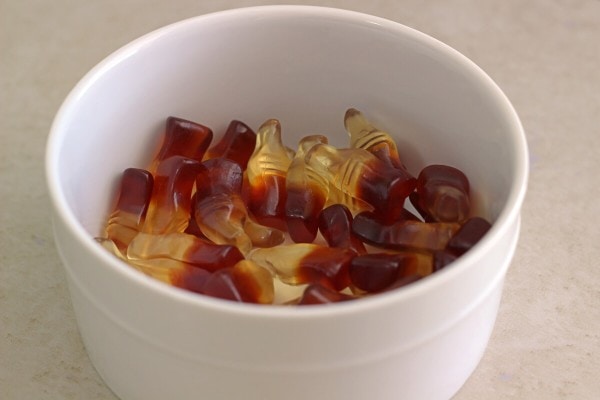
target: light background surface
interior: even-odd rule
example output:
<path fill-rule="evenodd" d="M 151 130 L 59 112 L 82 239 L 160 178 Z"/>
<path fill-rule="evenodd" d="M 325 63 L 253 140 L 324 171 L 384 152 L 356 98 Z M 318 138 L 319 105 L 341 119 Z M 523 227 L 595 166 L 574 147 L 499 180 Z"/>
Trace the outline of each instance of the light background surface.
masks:
<path fill-rule="evenodd" d="M 522 233 L 515 258 L 508 273 L 496 327 L 482 362 L 455 399 L 600 399 L 600 200 L 600 0 L 538 0 L 428 1 L 416 0 L 342 1 L 297 1 L 296 3 L 352 9 L 390 19 L 425 32 L 460 51 L 484 69 L 507 94 L 523 121 L 531 153 L 530 185 L 522 213 Z M 45 142 L 53 116 L 69 91 L 92 66 L 125 43 L 161 26 L 193 16 L 230 8 L 277 3 L 266 1 L 177 1 L 173 0 L 35 1 L 0 0 L 0 399 L 116 399 L 92 367 L 80 340 L 60 261 L 54 247 L 43 168 Z"/>

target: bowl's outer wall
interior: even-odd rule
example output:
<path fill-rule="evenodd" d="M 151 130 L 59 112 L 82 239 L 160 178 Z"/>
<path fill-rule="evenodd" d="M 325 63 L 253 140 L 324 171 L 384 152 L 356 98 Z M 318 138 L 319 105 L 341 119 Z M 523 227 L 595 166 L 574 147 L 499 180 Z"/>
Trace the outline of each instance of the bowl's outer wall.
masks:
<path fill-rule="evenodd" d="M 301 7 L 268 7 L 221 13 L 186 21 L 155 32 L 112 55 L 88 75 L 71 94 L 56 118 L 48 148 L 49 187 L 54 201 L 56 242 L 64 261 L 81 333 L 94 365 L 116 393 L 126 399 L 201 398 L 317 398 L 326 392 L 331 399 L 361 398 L 377 386 L 376 398 L 447 398 L 457 390 L 475 367 L 491 332 L 501 293 L 502 281 L 518 237 L 518 211 L 525 185 L 522 134 L 514 111 L 492 81 L 466 59 L 432 39 L 400 25 L 372 17 L 335 10 Z M 454 266 L 401 291 L 350 304 L 310 310 L 257 309 L 194 296 L 160 284 L 123 265 L 96 245 L 91 237 L 100 233 L 120 171 L 131 166 L 145 167 L 158 143 L 167 116 L 174 115 L 200 122 L 220 133 L 231 119 L 240 119 L 255 127 L 271 116 L 281 119 L 285 143 L 293 147 L 302 135 L 318 133 L 327 134 L 336 146 L 348 143 L 342 119 L 347 107 L 359 108 L 397 139 L 406 165 L 415 173 L 427 163 L 447 163 L 463 169 L 470 178 L 481 207 L 495 224 L 489 235 Z"/>

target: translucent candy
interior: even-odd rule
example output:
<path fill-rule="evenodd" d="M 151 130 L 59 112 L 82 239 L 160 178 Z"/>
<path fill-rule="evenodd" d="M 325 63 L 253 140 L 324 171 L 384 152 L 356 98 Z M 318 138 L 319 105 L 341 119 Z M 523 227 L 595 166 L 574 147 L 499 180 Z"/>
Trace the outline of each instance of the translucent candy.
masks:
<path fill-rule="evenodd" d="M 432 273 L 432 268 L 433 264 L 431 255 L 417 253 L 415 252 L 402 252 L 393 254 L 381 253 L 375 253 L 362 255 L 358 256 L 353 259 L 349 268 L 350 279 L 353 286 L 363 291 L 370 293 L 383 291 L 405 277 L 415 275 L 426 276 Z"/>
<path fill-rule="evenodd" d="M 315 244 L 297 243 L 299 244 L 283 245 L 268 249 L 256 249 L 247 257 L 262 266 L 274 272 L 282 282 L 293 285 L 311 283 L 318 283 L 340 291 L 349 285 L 348 266 L 355 253 L 349 249 L 332 248 Z"/>
<path fill-rule="evenodd" d="M 440 250 L 445 248 L 449 240 L 460 227 L 458 223 L 427 223 L 419 221 L 407 220 L 401 220 L 388 224 L 384 224 L 372 213 L 361 213 L 354 218 L 352 229 L 354 233 L 364 241 L 375 246 L 393 249 L 405 249 L 410 248 L 424 250 Z"/>
<path fill-rule="evenodd" d="M 395 290 L 397 289 L 405 286 L 415 282 L 423 278 L 423 276 L 417 274 L 413 274 L 411 275 L 403 276 L 398 279 L 390 286 L 385 290 L 388 291 Z"/>
<path fill-rule="evenodd" d="M 346 129 L 350 136 L 351 147 L 356 148 L 364 149 L 372 153 L 380 159 L 390 163 L 397 168 L 404 168 L 398 152 L 396 143 L 392 137 L 387 133 L 378 129 L 371 124 L 360 111 L 350 107 L 346 112 L 344 119 L 344 124 Z"/>
<path fill-rule="evenodd" d="M 446 249 L 459 256 L 463 254 L 471 248 L 488 232 L 492 225 L 486 220 L 480 217 L 474 217 L 467 220 L 449 241 Z"/>
<path fill-rule="evenodd" d="M 173 233 L 162 235 L 156 235 L 144 233 L 140 233 L 133 239 L 128 248 L 126 258 L 136 263 L 137 261 L 156 260 L 159 266 L 162 259 L 166 266 L 173 265 L 172 261 L 189 264 L 212 272 L 219 269 L 232 266 L 244 258 L 242 254 L 235 246 L 227 245 L 219 245 L 211 243 L 191 235 L 183 233 Z"/>
<path fill-rule="evenodd" d="M 312 284 L 307 286 L 302 295 L 296 304 L 301 305 L 305 305 L 328 304 L 351 300 L 355 299 L 355 297 L 350 295 L 344 294 L 319 284 Z"/>
<path fill-rule="evenodd" d="M 362 212 L 370 212 L 376 210 L 373 206 L 365 201 L 355 197 L 346 192 L 344 192 L 338 187 L 334 185 L 329 185 L 328 197 L 324 207 L 328 207 L 334 205 L 341 204 L 348 208 L 353 216 L 358 214 Z"/>
<path fill-rule="evenodd" d="M 419 196 L 417 192 L 415 191 L 416 192 L 412 192 L 409 196 L 409 200 L 411 204 L 425 222 L 436 222 L 431 216 L 420 207 L 419 202 Z"/>
<path fill-rule="evenodd" d="M 272 304 L 274 297 L 274 292 L 273 277 L 269 271 L 253 262 L 248 260 L 242 260 L 232 267 L 220 269 L 212 274 L 206 281 L 201 288 L 199 292 L 206 295 L 219 298 L 240 302 L 244 302 L 262 304 Z"/>
<path fill-rule="evenodd" d="M 190 214 L 189 221 L 184 233 L 190 234 L 198 237 L 203 239 L 207 239 L 200 229 L 196 221 L 195 214 L 195 206 L 197 197 L 195 192 L 191 199 Z"/>
<path fill-rule="evenodd" d="M 433 253 L 433 271 L 436 272 L 447 266 L 449 264 L 456 260 L 458 256 L 449 251 L 443 250 L 438 250 Z"/>
<path fill-rule="evenodd" d="M 352 250 L 358 254 L 365 254 L 366 250 L 362 242 L 352 231 L 352 223 L 353 217 L 347 207 L 341 204 L 334 204 L 322 210 L 319 217 L 319 229 L 322 235 L 330 247 L 346 248 Z"/>
<path fill-rule="evenodd" d="M 265 304 L 272 304 L 274 297 L 274 289 L 273 276 L 268 270 L 249 260 L 242 260 L 233 267 L 232 273 L 236 286 L 242 295 L 242 299 L 246 302 Z"/>
<path fill-rule="evenodd" d="M 284 232 L 277 229 L 261 225 L 253 221 L 250 217 L 246 219 L 244 226 L 244 230 L 255 247 L 268 248 L 273 247 L 282 243 L 285 241 L 285 236 Z"/>
<path fill-rule="evenodd" d="M 120 251 L 124 252 L 132 239 L 140 230 L 143 225 L 150 200 L 153 186 L 153 177 L 149 172 L 141 169 L 129 168 L 124 171 L 122 175 L 117 202 L 108 220 L 105 232 L 106 237 L 113 241 Z"/>
<path fill-rule="evenodd" d="M 415 251 L 401 251 L 395 255 L 405 257 L 406 262 L 404 264 L 404 269 L 399 270 L 398 279 L 399 280 L 415 275 L 421 277 L 425 277 L 432 274 L 434 271 L 434 260 L 433 253 L 429 252 Z"/>
<path fill-rule="evenodd" d="M 256 139 L 256 134 L 252 129 L 242 122 L 234 119 L 230 123 L 224 135 L 219 141 L 207 150 L 204 156 L 204 160 L 222 157 L 229 159 L 239 164 L 243 171 L 245 170 L 249 159 L 255 147 Z"/>
<path fill-rule="evenodd" d="M 322 177 L 309 165 L 305 161 L 306 153 L 315 145 L 319 143 L 327 143 L 327 138 L 321 135 L 305 136 L 299 143 L 298 150 L 287 171 L 286 182 L 287 199 L 285 208 L 289 235 L 294 242 L 310 243 L 315 239 L 318 229 L 318 218 L 328 196 L 329 183 Z"/>
<path fill-rule="evenodd" d="M 209 146 L 213 136 L 212 129 L 194 122 L 174 117 L 169 117 L 166 122 L 166 129 L 163 141 L 161 145 L 158 153 L 152 162 L 149 171 L 154 174 L 157 170 L 160 163 L 165 160 L 173 156 L 180 156 L 193 159 L 199 162 L 202 161 L 204 154 Z"/>
<path fill-rule="evenodd" d="M 283 232 L 276 232 L 273 228 L 257 226 L 254 222 L 250 221 L 245 204 L 241 196 L 241 190 L 243 178 L 242 168 L 236 162 L 223 158 L 216 158 L 202 162 L 203 167 L 197 176 L 196 185 L 197 189 L 195 206 L 195 220 L 203 235 L 216 244 L 230 244 L 236 246 L 245 254 L 251 250 L 254 244 L 263 245 L 260 247 L 269 247 L 283 242 L 284 238 Z"/>
<path fill-rule="evenodd" d="M 368 254 L 355 257 L 352 261 L 349 268 L 349 273 L 351 284 L 363 291 L 370 292 L 377 292 L 382 290 L 391 285 L 396 279 L 398 275 L 398 270 L 403 267 L 404 257 L 397 257 L 393 255 L 379 253 L 381 254 Z"/>
<path fill-rule="evenodd" d="M 386 219 L 396 219 L 402 212 L 405 198 L 412 192 L 415 186 L 415 179 L 402 169 L 392 168 L 385 162 L 379 159 L 371 153 L 363 149 L 339 149 L 326 144 L 317 144 L 307 153 L 306 162 L 328 181 L 330 185 L 335 187 L 348 196 L 360 199 L 373 206 L 376 212 Z"/>
<path fill-rule="evenodd" d="M 286 175 L 291 159 L 286 148 L 281 141 L 281 127 L 279 121 L 270 118 L 258 130 L 255 150 L 247 164 L 243 195 L 249 210 L 258 223 L 284 231 L 287 227 L 285 216 L 286 192 Z"/>
<path fill-rule="evenodd" d="M 210 272 L 204 269 L 195 267 L 187 267 L 176 272 L 172 273 L 172 285 L 191 291 L 198 293 L 200 293 L 200 291 L 211 276 Z"/>
<path fill-rule="evenodd" d="M 100 243 L 103 247 L 123 261 L 127 263 L 135 269 L 153 278 L 168 284 L 194 291 L 194 288 L 198 286 L 200 281 L 206 278 L 210 273 L 202 268 L 198 268 L 190 264 L 183 262 L 167 258 L 143 259 L 129 259 L 120 251 L 112 240 L 104 238 L 96 238 L 96 241 Z"/>
<path fill-rule="evenodd" d="M 459 170 L 453 167 L 442 165 L 431 165 L 424 168 L 419 175 L 417 181 L 416 191 L 418 195 L 418 201 L 419 209 L 423 211 L 429 217 L 433 220 L 439 222 L 463 222 L 469 217 L 470 211 L 469 182 L 466 176 Z"/>
<path fill-rule="evenodd" d="M 178 232 L 184 232 L 188 225 L 190 216 L 192 191 L 195 183 L 195 178 L 201 167 L 199 162 L 182 156 L 174 156 L 162 161 L 159 165 L 155 175 L 152 194 L 142 231 L 146 233 L 159 234 Z"/>
<path fill-rule="evenodd" d="M 243 172 L 239 164 L 224 158 L 217 158 L 202 162 L 202 168 L 196 178 L 196 202 L 194 206 L 196 222 L 201 231 L 208 239 L 217 244 L 229 244 L 238 247 L 243 254 L 247 253 L 252 247 L 252 242 L 244 230 L 244 224 L 247 217 L 246 207 L 241 197 L 241 189 Z"/>

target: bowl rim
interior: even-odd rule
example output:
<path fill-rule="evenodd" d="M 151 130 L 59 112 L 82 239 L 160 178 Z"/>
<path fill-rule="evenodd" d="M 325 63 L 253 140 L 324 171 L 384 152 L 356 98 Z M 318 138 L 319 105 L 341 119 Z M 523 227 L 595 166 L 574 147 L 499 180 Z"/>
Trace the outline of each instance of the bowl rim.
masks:
<path fill-rule="evenodd" d="M 482 257 L 519 217 L 520 209 L 525 197 L 529 172 L 528 148 L 523 127 L 515 109 L 500 87 L 477 65 L 461 53 L 437 39 L 406 25 L 380 17 L 344 9 L 316 6 L 280 5 L 265 5 L 230 9 L 197 16 L 179 21 L 154 30 L 130 42 L 106 57 L 81 78 L 64 100 L 52 123 L 46 145 L 45 161 L 46 183 L 54 211 L 53 218 L 60 218 L 77 239 L 79 245 L 102 260 L 102 262 L 125 278 L 161 296 L 199 308 L 207 308 L 236 315 L 270 318 L 328 318 L 348 313 L 366 312 L 408 299 L 430 291 L 459 275 L 469 264 Z M 327 17 L 354 24 L 373 24 L 394 34 L 408 37 L 451 58 L 479 80 L 486 88 L 503 114 L 509 118 L 512 146 L 515 150 L 515 174 L 507 200 L 488 233 L 470 250 L 454 262 L 451 268 L 445 268 L 427 277 L 400 289 L 382 293 L 355 301 L 316 306 L 296 307 L 239 303 L 200 295 L 162 283 L 135 270 L 103 249 L 85 229 L 68 206 L 65 196 L 62 192 L 58 172 L 58 159 L 65 132 L 73 106 L 98 79 L 112 68 L 160 38 L 191 25 L 201 24 L 211 19 L 258 16 L 266 13 L 293 16 Z"/>

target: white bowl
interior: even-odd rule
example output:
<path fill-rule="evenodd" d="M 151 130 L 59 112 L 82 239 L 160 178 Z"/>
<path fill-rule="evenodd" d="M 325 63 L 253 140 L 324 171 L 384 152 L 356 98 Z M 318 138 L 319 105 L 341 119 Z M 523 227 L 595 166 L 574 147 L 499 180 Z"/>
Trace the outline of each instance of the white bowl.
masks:
<path fill-rule="evenodd" d="M 519 229 L 519 213 L 526 187 L 528 164 L 526 144 L 521 124 L 509 101 L 489 77 L 461 54 L 432 38 L 400 24 L 380 18 L 342 10 L 295 6 L 269 6 L 226 11 L 186 20 L 152 32 L 109 56 L 82 79 L 65 101 L 54 121 L 47 148 L 47 179 L 51 196 L 56 242 L 63 260 L 81 335 L 93 364 L 111 389 L 123 399 L 365 399 L 443 399 L 453 396 L 472 372 L 482 356 L 495 321 L 505 275 L 516 245 Z M 239 119 L 256 128 L 269 117 L 281 119 L 285 143 L 294 147 L 301 136 L 316 133 L 328 134 L 333 145 L 348 145 L 342 117 L 348 107 L 357 107 L 396 137 L 407 167 L 415 173 L 429 163 L 448 163 L 464 170 L 477 194 L 479 208 L 494 224 L 488 235 L 450 267 L 405 288 L 358 301 L 327 306 L 300 307 L 256 306 L 208 298 L 165 285 L 132 269 L 101 248 L 92 238 L 101 232 L 120 172 L 131 166 L 144 167 L 148 163 L 169 114 L 190 119 L 220 131 L 233 119 Z"/>

